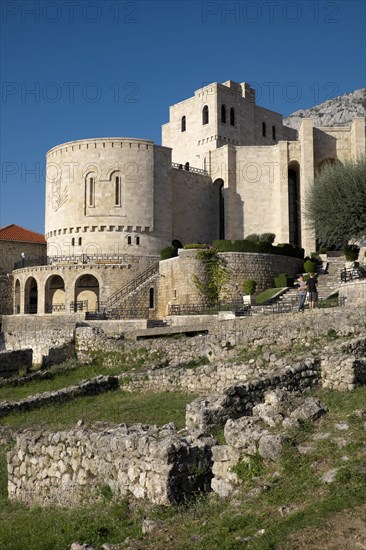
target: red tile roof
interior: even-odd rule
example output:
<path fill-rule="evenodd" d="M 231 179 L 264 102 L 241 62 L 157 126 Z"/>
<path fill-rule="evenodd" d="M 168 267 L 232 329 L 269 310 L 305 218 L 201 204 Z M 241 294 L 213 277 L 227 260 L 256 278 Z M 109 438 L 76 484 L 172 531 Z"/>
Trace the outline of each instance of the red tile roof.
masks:
<path fill-rule="evenodd" d="M 32 243 L 45 244 L 46 242 L 44 235 L 37 233 L 14 224 L 11 224 L 0 228 L 0 241 L 12 241 L 27 242 Z"/>

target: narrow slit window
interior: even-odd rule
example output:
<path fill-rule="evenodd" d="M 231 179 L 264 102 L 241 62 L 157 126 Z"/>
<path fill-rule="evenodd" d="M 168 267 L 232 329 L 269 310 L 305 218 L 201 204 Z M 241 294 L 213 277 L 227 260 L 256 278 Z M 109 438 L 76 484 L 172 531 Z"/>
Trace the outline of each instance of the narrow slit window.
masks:
<path fill-rule="evenodd" d="M 78 240 L 78 245 L 81 246 L 82 244 L 82 237 L 79 237 Z"/>
<path fill-rule="evenodd" d="M 234 108 L 231 108 L 230 111 L 230 124 L 231 126 L 235 126 L 235 112 Z"/>
<path fill-rule="evenodd" d="M 223 105 L 221 107 L 221 121 L 222 123 L 226 123 L 226 107 L 227 106 Z"/>
<path fill-rule="evenodd" d="M 264 122 L 262 122 L 262 137 L 266 137 L 266 123 Z"/>
<path fill-rule="evenodd" d="M 138 236 L 136 236 L 136 245 L 139 246 L 140 244 L 140 237 Z"/>
<path fill-rule="evenodd" d="M 272 139 L 275 140 L 276 140 L 276 130 L 275 126 L 272 126 Z"/>
<path fill-rule="evenodd" d="M 127 244 L 130 245 L 132 244 L 132 240 L 131 236 L 128 236 L 127 240 Z"/>
<path fill-rule="evenodd" d="M 116 206 L 120 206 L 121 204 L 121 178 L 118 176 L 116 176 L 115 181 L 115 204 Z"/>
<path fill-rule="evenodd" d="M 205 125 L 209 123 L 209 110 L 207 105 L 203 107 L 202 114 L 202 124 Z"/>
<path fill-rule="evenodd" d="M 183 116 L 181 120 L 181 132 L 185 132 L 186 130 L 186 116 Z"/>
<path fill-rule="evenodd" d="M 89 180 L 89 206 L 94 206 L 94 202 L 95 186 L 95 182 L 93 177 L 92 176 Z"/>

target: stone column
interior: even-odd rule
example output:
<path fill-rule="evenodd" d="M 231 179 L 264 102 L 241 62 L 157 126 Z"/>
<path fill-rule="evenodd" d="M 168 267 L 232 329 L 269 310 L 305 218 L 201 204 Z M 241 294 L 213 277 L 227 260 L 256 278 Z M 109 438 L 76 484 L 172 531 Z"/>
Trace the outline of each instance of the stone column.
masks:
<path fill-rule="evenodd" d="M 301 219 L 301 242 L 306 254 L 309 254 L 315 251 L 316 247 L 315 234 L 309 227 L 309 223 L 306 217 L 305 210 L 306 196 L 309 188 L 312 184 L 314 180 L 314 155 L 313 132 L 313 121 L 309 118 L 303 120 L 299 132 L 299 139 L 301 146 L 300 179 L 300 197 Z"/>
<path fill-rule="evenodd" d="M 365 140 L 365 118 L 360 117 L 356 118 L 352 121 L 351 128 L 351 134 L 350 138 L 351 144 L 351 158 L 355 160 L 359 158 L 360 156 L 365 154 L 365 147 L 366 149 Z"/>

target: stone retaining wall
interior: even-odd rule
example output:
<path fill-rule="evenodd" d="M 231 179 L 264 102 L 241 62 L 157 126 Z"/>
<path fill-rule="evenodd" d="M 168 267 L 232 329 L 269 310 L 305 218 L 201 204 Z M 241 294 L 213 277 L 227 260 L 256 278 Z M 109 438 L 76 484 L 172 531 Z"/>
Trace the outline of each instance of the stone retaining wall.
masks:
<path fill-rule="evenodd" d="M 145 498 L 156 504 L 165 505 L 183 502 L 194 495 L 198 490 L 209 490 L 211 475 L 211 447 L 214 442 L 209 439 L 194 440 L 190 437 L 185 438 L 176 434 L 174 425 L 167 425 L 160 429 L 155 426 L 140 425 L 128 427 L 122 425 L 91 430 L 79 429 L 54 433 L 43 432 L 32 435 L 25 433 L 18 436 L 14 450 L 8 453 L 8 493 L 11 500 L 32 504 L 72 506 L 87 502 L 94 502 L 104 492 L 109 491 L 115 499 L 124 497 L 130 493 L 139 500 Z"/>
<path fill-rule="evenodd" d="M 346 283 L 342 283 L 339 288 L 339 296 L 345 299 L 348 306 L 353 307 L 364 307 L 366 303 L 366 279 L 360 279 L 358 280 L 350 281 Z"/>
<path fill-rule="evenodd" d="M 257 283 L 257 293 L 274 285 L 274 277 L 282 273 L 286 273 L 293 276 L 303 271 L 303 260 L 287 256 L 256 253 L 220 252 L 219 257 L 223 259 L 228 271 L 230 278 L 221 293 L 221 299 L 236 300 L 242 300 L 242 284 L 245 279 L 255 279 Z M 194 283 L 194 276 L 203 282 L 205 278 L 205 270 L 202 262 L 197 258 L 197 250 L 181 250 L 178 257 L 160 262 L 158 289 L 158 317 L 164 317 L 168 314 L 167 307 L 168 303 L 181 305 L 200 303 L 202 298 Z"/>

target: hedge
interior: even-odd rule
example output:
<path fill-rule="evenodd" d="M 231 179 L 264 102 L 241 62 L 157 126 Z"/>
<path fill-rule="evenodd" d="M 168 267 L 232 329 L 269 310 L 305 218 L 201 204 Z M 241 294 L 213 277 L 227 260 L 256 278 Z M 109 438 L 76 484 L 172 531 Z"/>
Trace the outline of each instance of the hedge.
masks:
<path fill-rule="evenodd" d="M 301 259 L 304 259 L 304 249 L 298 247 L 290 244 L 279 244 L 274 246 L 268 242 L 256 242 L 249 240 L 235 240 L 231 241 L 227 240 L 215 240 L 213 243 L 214 248 L 219 252 L 249 252 L 254 253 L 277 254 L 294 257 Z"/>

